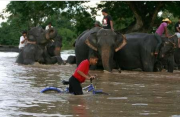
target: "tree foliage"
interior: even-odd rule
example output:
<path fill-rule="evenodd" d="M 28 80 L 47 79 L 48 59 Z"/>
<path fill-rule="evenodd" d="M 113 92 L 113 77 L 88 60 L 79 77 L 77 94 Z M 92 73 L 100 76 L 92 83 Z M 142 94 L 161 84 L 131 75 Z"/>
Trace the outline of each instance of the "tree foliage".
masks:
<path fill-rule="evenodd" d="M 0 44 L 11 45 L 18 45 L 19 43 L 19 37 L 21 36 L 21 32 L 24 30 L 28 30 L 32 27 L 40 26 L 44 28 L 49 23 L 47 22 L 52 22 L 53 25 L 58 31 L 62 36 L 64 40 L 63 42 L 65 46 L 71 46 L 71 43 L 73 43 L 78 34 L 79 34 L 88 28 L 92 28 L 94 20 L 91 16 L 81 5 L 82 1 L 70 1 L 72 2 L 66 1 L 12 1 L 7 5 L 6 12 L 10 13 L 10 16 L 8 17 L 8 21 L 1 24 L 0 32 L 2 32 L 0 36 L 1 40 L 0 39 Z M 83 21 L 82 23 L 82 19 L 84 19 Z"/>
<path fill-rule="evenodd" d="M 107 8 L 109 12 L 109 13 L 113 18 L 114 19 L 115 29 L 125 33 L 136 32 L 150 32 L 155 28 L 157 28 L 162 21 L 163 18 L 166 18 L 164 17 L 157 17 L 160 11 L 165 12 L 169 11 L 167 12 L 174 14 L 175 17 L 178 17 L 179 15 L 180 6 L 179 8 L 180 2 L 174 1 L 167 2 L 161 1 L 109 1 L 107 2 L 102 2 L 97 6 L 99 7 L 94 9 L 98 9 Z M 170 17 L 169 17 L 170 19 L 172 18 Z"/>

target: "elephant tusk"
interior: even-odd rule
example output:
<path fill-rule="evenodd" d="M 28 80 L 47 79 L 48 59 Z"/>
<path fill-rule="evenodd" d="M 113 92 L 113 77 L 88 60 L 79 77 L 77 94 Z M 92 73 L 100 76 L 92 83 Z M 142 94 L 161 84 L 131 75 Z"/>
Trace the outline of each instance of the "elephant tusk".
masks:
<path fill-rule="evenodd" d="M 121 49 L 127 44 L 127 40 L 125 36 L 123 35 L 122 34 L 123 40 L 123 42 L 118 46 L 119 47 L 115 49 L 115 52 L 119 51 Z"/>

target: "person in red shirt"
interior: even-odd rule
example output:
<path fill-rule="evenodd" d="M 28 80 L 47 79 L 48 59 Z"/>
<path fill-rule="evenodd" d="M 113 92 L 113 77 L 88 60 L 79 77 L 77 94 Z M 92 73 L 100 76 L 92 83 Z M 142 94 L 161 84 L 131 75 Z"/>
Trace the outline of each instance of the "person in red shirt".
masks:
<path fill-rule="evenodd" d="M 96 76 L 91 76 L 89 73 L 89 66 L 92 65 L 96 65 L 98 60 L 98 57 L 95 55 L 90 55 L 89 59 L 83 60 L 76 69 L 73 75 L 70 77 L 69 82 L 69 91 L 70 93 L 74 93 L 76 95 L 82 95 L 83 93 L 81 85 L 81 83 L 85 82 L 86 79 L 94 79 L 95 77 Z"/>

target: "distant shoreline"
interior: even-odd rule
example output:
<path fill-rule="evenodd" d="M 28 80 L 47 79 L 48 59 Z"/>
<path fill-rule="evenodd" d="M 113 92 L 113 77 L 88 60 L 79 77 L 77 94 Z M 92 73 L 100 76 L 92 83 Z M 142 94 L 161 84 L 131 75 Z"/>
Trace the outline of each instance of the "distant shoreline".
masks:
<path fill-rule="evenodd" d="M 7 45 L 0 45 L 0 52 L 19 52 L 19 48 L 17 46 Z"/>
<path fill-rule="evenodd" d="M 8 45 L 0 45 L 0 52 L 19 52 L 19 50 L 18 46 Z M 74 47 L 62 47 L 61 50 L 70 50 L 74 49 Z"/>

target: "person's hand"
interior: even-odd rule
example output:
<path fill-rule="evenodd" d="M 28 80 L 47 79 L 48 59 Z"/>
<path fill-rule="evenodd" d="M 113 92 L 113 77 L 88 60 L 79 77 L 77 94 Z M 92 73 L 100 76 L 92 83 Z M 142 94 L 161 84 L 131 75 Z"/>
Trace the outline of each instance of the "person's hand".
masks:
<path fill-rule="evenodd" d="M 26 40 L 27 40 L 27 37 L 23 38 Z"/>
<path fill-rule="evenodd" d="M 95 76 L 90 76 L 90 80 L 96 79 L 95 78 Z"/>
<path fill-rule="evenodd" d="M 92 75 L 94 76 L 90 76 L 90 80 L 96 79 L 94 78 L 98 75 Z"/>

